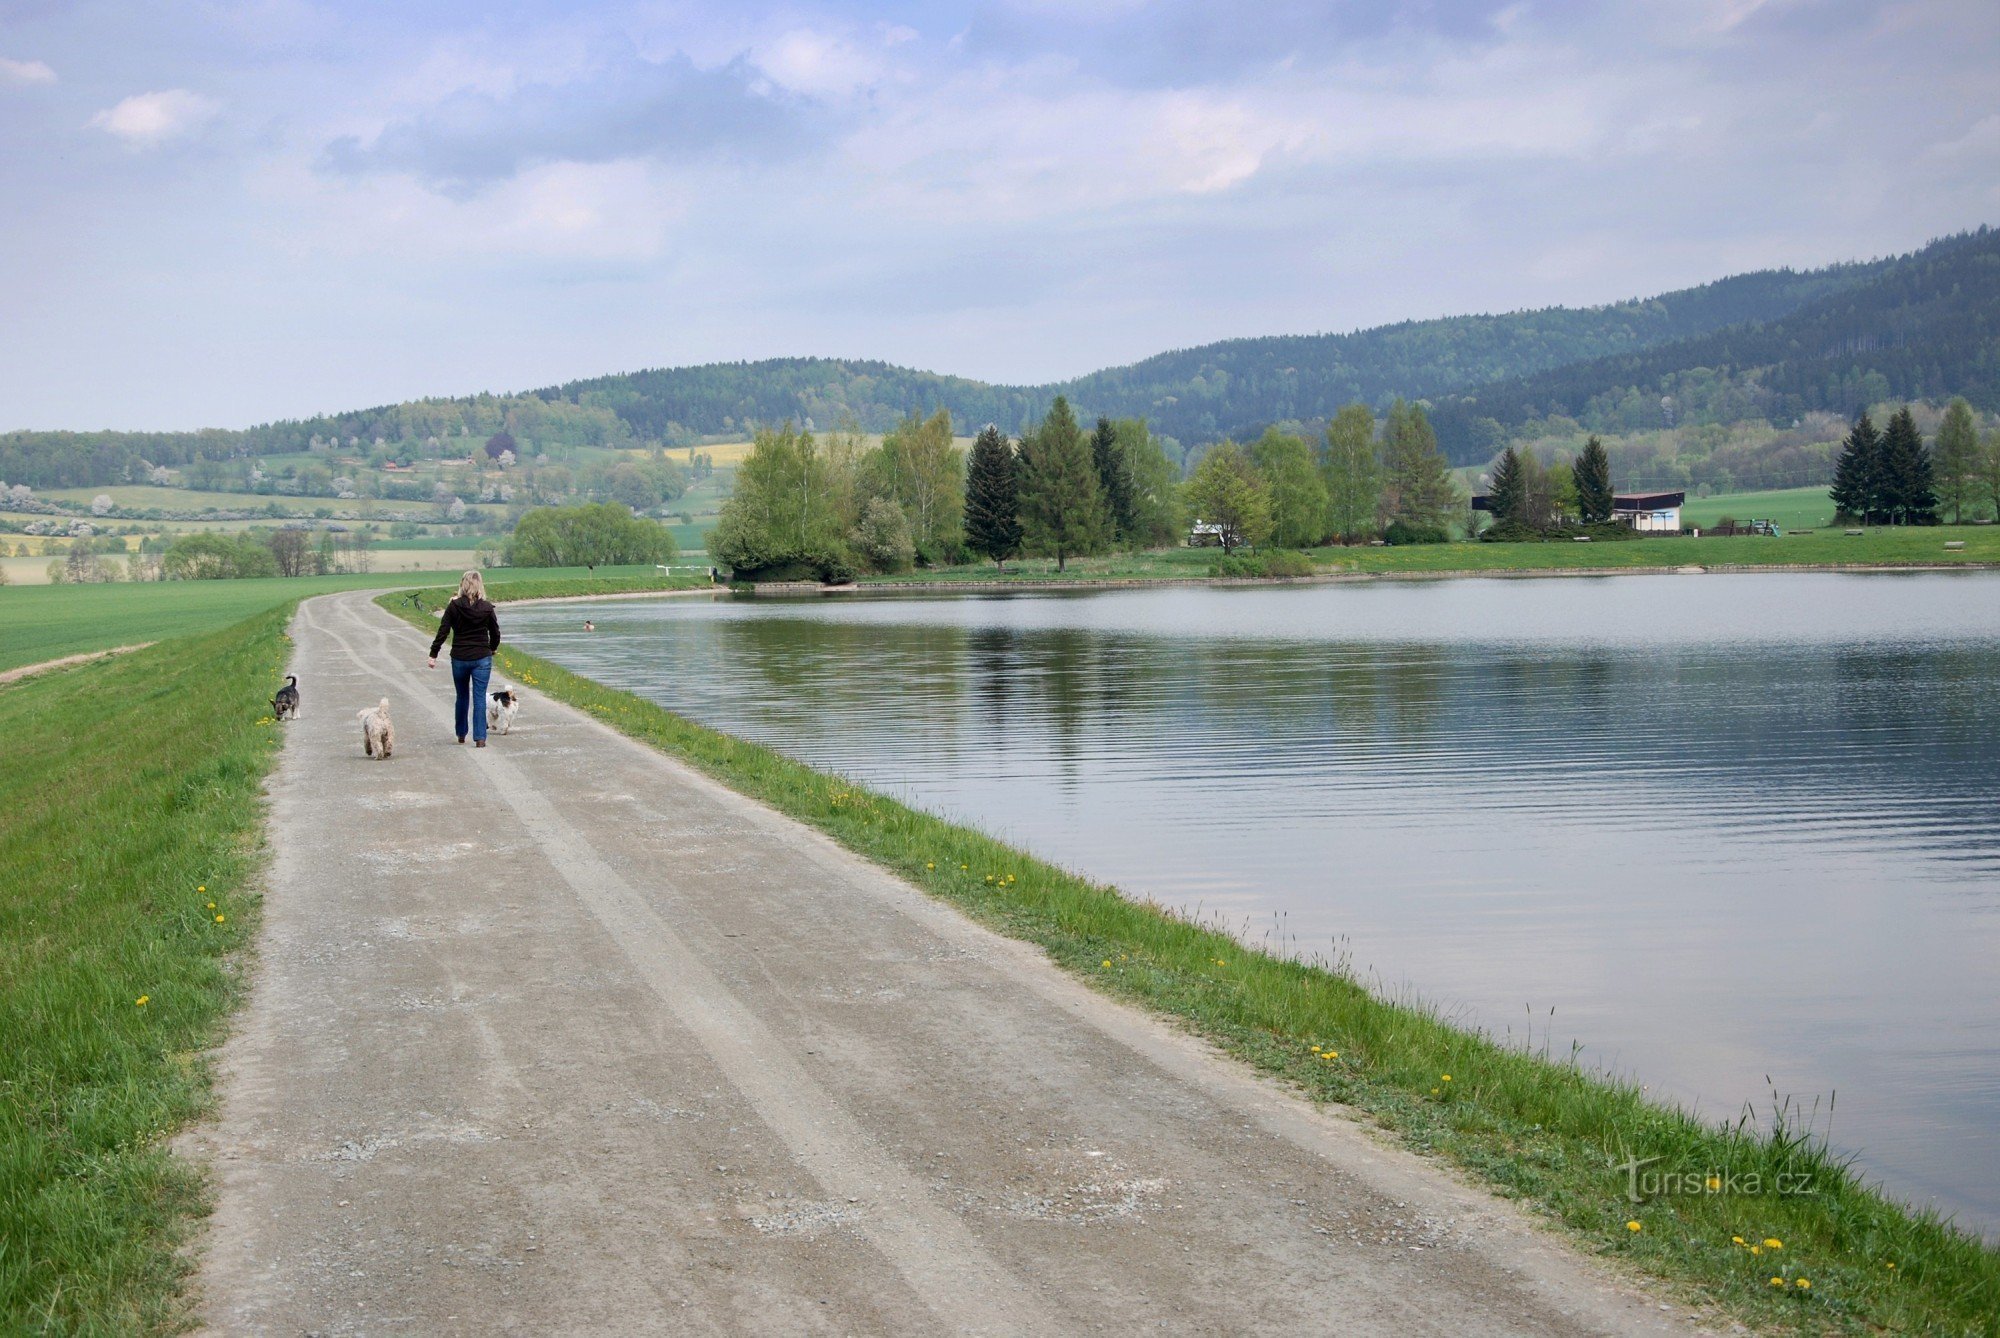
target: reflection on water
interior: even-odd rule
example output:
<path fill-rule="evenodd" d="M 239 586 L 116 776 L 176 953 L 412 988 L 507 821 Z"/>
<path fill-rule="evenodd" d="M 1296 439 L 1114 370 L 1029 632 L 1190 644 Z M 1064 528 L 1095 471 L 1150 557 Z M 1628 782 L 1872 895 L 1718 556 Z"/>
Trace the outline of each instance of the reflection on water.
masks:
<path fill-rule="evenodd" d="M 1719 1117 L 1782 1092 L 1838 1096 L 1835 1139 L 1907 1198 L 1938 1203 L 1989 1229 L 2000 1222 L 2000 996 L 2000 578 L 1969 575 L 1638 577 L 850 602 L 686 601 L 603 606 L 588 636 L 573 609 L 520 610 L 509 619 L 522 644 L 608 682 L 986 830 L 1142 896 L 1223 914 L 1295 952 L 1330 952 L 1337 935 L 1385 990 L 1409 989 L 1499 1033 L 1585 1043 L 1587 1054 Z"/>

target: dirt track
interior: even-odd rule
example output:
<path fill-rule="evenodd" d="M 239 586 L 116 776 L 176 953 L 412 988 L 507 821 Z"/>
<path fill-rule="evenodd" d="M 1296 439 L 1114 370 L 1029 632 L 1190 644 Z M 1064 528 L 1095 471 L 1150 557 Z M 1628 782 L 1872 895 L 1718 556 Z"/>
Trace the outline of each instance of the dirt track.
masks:
<path fill-rule="evenodd" d="M 451 743 L 449 674 L 424 669 L 422 638 L 354 593 L 311 600 L 293 626 L 306 718 L 292 725 L 273 789 L 274 856 L 255 992 L 223 1062 L 224 1114 L 197 1142 L 215 1161 L 220 1199 L 200 1278 L 204 1320 L 221 1332 L 1522 1333 L 1678 1331 L 1688 1323 L 1527 1225 L 1514 1211 L 1291 1096 L 1161 1023 L 1097 996 L 1020 944 L 994 936 L 828 841 L 565 708 L 531 696 L 512 734 L 481 751 Z M 355 710 L 392 698 L 397 752 L 386 764 L 363 759 Z"/>

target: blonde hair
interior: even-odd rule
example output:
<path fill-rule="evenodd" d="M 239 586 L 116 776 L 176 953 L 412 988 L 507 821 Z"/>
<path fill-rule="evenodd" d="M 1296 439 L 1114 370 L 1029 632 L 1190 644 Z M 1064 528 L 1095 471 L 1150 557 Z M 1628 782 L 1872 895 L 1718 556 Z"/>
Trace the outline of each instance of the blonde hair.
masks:
<path fill-rule="evenodd" d="M 459 588 L 459 598 L 469 605 L 485 598 L 485 593 L 482 574 L 476 570 L 468 570 L 463 573 Z"/>

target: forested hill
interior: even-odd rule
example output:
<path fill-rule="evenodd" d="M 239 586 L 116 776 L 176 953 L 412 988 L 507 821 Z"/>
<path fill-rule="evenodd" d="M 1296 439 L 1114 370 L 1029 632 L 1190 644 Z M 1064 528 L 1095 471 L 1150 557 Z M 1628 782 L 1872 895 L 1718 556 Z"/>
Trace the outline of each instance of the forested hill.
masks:
<path fill-rule="evenodd" d="M 1684 423 L 1762 418 L 1784 424 L 1814 409 L 1850 415 L 1860 407 L 1894 399 L 1942 400 L 1961 394 L 1981 409 L 2000 409 L 2000 230 L 1983 227 L 1874 268 L 1871 274 L 1774 318 L 1751 318 L 1686 338 L 1503 379 L 1457 395 L 1435 396 L 1432 416 L 1442 443 L 1455 462 L 1470 463 L 1488 458 L 1495 444 L 1536 419 L 1565 416 L 1596 432 L 1632 431 Z"/>
<path fill-rule="evenodd" d="M 1237 339 L 1173 352 L 1050 386 L 1006 386 L 926 373 L 877 362 L 787 359 L 654 370 L 582 380 L 533 392 L 544 399 L 610 408 L 642 436 L 666 439 L 736 430 L 744 424 L 809 419 L 821 429 L 850 420 L 869 430 L 884 430 L 908 412 L 948 408 L 961 426 L 993 422 L 1014 430 L 1041 413 L 1057 393 L 1066 394 L 1088 415 L 1147 418 L 1158 432 L 1189 442 L 1256 434 L 1274 420 L 1320 420 L 1354 399 L 1380 406 L 1396 396 L 1433 399 L 1467 387 L 1600 356 L 1646 349 L 1734 323 L 1778 318 L 1817 298 L 1864 282 L 1890 262 L 1876 261 L 1802 273 L 1786 270 L 1756 272 L 1646 299 L 1592 308 L 1563 308 L 1407 322 L 1348 334 Z"/>

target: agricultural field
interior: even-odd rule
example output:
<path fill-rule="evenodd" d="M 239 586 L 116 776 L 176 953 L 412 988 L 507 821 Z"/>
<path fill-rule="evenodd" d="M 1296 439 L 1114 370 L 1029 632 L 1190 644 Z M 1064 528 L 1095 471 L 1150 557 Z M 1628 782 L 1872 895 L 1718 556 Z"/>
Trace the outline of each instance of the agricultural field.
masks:
<path fill-rule="evenodd" d="M 1833 524 L 1833 507 L 1825 487 L 1719 494 L 1704 498 L 1689 497 L 1682 511 L 1684 526 L 1707 529 L 1723 517 L 1730 517 L 1740 522 L 1761 519 L 1771 520 L 1786 531 L 1822 528 Z"/>

